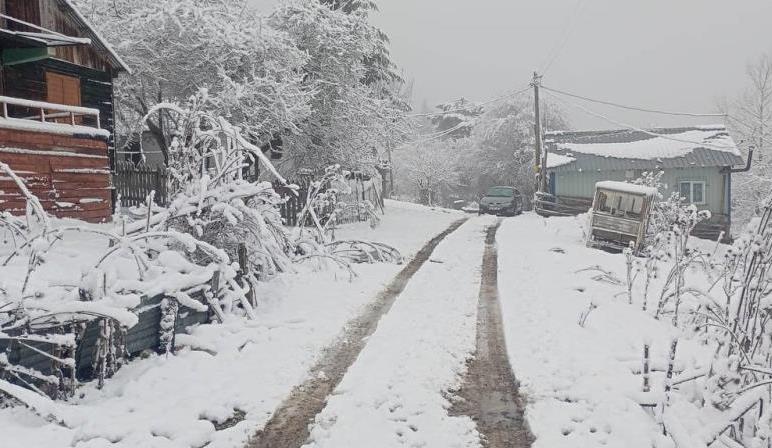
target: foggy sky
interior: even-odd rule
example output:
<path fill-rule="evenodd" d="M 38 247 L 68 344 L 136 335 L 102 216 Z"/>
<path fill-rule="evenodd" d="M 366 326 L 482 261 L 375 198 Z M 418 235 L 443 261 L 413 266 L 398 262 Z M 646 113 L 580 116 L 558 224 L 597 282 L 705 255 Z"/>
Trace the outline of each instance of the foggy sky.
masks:
<path fill-rule="evenodd" d="M 545 85 L 592 97 L 652 108 L 698 112 L 714 112 L 717 97 L 734 95 L 745 86 L 745 71 L 747 63 L 772 49 L 772 0 L 583 0 L 577 9 L 577 0 L 379 0 L 380 11 L 372 18 L 390 37 L 393 58 L 415 83 L 413 101 L 418 109 L 425 99 L 430 105 L 463 96 L 476 101 L 483 101 L 526 86 L 533 71 L 543 69 L 550 53 L 564 40 L 565 44 L 542 80 Z M 696 119 L 645 114 L 585 104 L 588 108 L 623 122 L 641 126 L 713 123 L 721 119 Z M 618 127 L 564 105 L 574 128 L 609 128 Z M 565 30 L 572 15 L 571 32 L 565 40 Z M 275 0 L 251 0 L 269 5 Z"/>

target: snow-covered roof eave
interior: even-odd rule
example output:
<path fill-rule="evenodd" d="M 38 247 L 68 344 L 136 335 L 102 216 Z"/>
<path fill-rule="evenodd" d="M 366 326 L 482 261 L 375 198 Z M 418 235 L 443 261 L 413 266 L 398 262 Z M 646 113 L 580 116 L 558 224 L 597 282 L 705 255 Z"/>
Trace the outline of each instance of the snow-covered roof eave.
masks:
<path fill-rule="evenodd" d="M 14 34 L 28 38 L 51 45 L 52 44 L 88 45 L 92 43 L 91 39 L 87 38 L 80 38 L 61 35 L 57 34 L 38 32 L 13 32 Z"/>

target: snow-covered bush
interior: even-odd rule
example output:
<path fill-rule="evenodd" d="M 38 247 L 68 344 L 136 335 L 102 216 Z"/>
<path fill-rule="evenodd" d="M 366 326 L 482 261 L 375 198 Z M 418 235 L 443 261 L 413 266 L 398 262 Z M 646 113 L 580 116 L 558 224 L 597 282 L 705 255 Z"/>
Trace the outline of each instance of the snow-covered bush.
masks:
<path fill-rule="evenodd" d="M 666 197 L 668 186 L 661 181 L 665 171 L 652 171 L 642 173 L 641 177 L 633 181 L 634 184 L 656 188 L 658 193 L 655 199 L 650 213 L 645 240 L 647 245 L 656 244 L 659 237 L 671 229 L 674 223 L 680 219 L 686 205 L 683 199 L 677 191 Z"/>
<path fill-rule="evenodd" d="M 40 220 L 18 232 L 24 243 L 3 246 L 0 268 L 12 274 L 6 277 L 0 295 L 0 343 L 8 348 L 15 344 L 51 359 L 51 374 L 15 363 L 3 352 L 0 357 L 0 391 L 19 400 L 10 381 L 25 385 L 37 393 L 64 399 L 72 395 L 77 385 L 76 377 L 75 348 L 84 338 L 87 325 L 93 322 L 99 327 L 92 368 L 100 384 L 123 363 L 127 355 L 124 343 L 125 332 L 138 322 L 138 311 L 145 298 L 162 296 L 180 306 L 199 311 L 211 310 L 222 319 L 224 310 L 237 301 L 248 311 L 244 290 L 236 282 L 237 272 L 224 252 L 189 235 L 171 230 L 146 230 L 124 235 L 100 227 L 57 222 L 54 226 L 43 213 Z M 84 254 L 75 263 L 71 260 L 73 251 L 80 251 L 85 240 L 99 242 L 95 251 Z M 62 283 L 50 281 L 52 277 L 65 278 Z M 217 290 L 212 287 L 213 278 L 219 278 Z M 205 254 L 194 263 L 194 253 Z"/>
<path fill-rule="evenodd" d="M 664 276 L 657 281 L 658 289 L 656 307 L 650 311 L 658 320 L 667 318 L 679 331 L 679 336 L 671 339 L 661 393 L 657 392 L 652 414 L 678 446 L 711 446 L 754 447 L 769 446 L 772 423 L 770 387 L 772 383 L 772 343 L 769 336 L 772 329 L 772 202 L 772 197 L 760 205 L 764 212 L 759 220 L 729 247 L 718 244 L 712 251 L 690 243 L 689 237 L 696 224 L 710 216 L 706 213 L 697 211 L 694 206 L 669 207 L 667 216 L 670 222 L 669 230 L 658 233 L 637 262 L 638 273 L 645 271 L 646 280 L 642 299 L 645 312 L 651 285 L 662 271 Z M 682 350 L 683 343 L 693 346 L 696 341 L 704 348 L 697 356 L 699 367 L 676 378 L 676 366 L 685 364 L 679 357 L 695 356 L 694 347 Z M 648 367 L 650 345 L 646 342 L 644 353 L 644 393 L 653 388 Z M 627 257 L 628 268 L 636 265 L 636 261 Z M 687 428 L 701 428 L 689 434 Z M 628 293 L 633 290 L 628 279 Z"/>
<path fill-rule="evenodd" d="M 772 439 L 772 415 L 769 411 L 772 401 L 769 391 L 772 384 L 772 341 L 769 336 L 772 330 L 772 196 L 762 203 L 763 214 L 756 224 L 752 226 L 718 259 L 714 261 L 714 268 L 718 275 L 713 287 L 701 295 L 703 300 L 695 313 L 694 325 L 715 349 L 710 365 L 700 383 L 702 391 L 700 404 L 707 408 L 722 411 L 725 416 L 721 425 L 711 428 L 707 442 L 726 436 L 745 447 L 768 446 Z M 714 298 L 714 288 L 722 297 Z"/>
<path fill-rule="evenodd" d="M 139 310 L 146 298 L 162 297 L 161 351 L 171 350 L 178 308 L 182 307 L 198 311 L 210 311 L 220 321 L 231 312 L 253 317 L 253 306 L 248 297 L 252 279 L 239 279 L 239 267 L 235 263 L 238 242 L 248 247 L 247 262 L 257 270 L 269 274 L 289 269 L 294 248 L 275 208 L 280 201 L 269 183 L 248 182 L 241 177 L 244 165 L 262 160 L 267 169 L 274 170 L 260 150 L 246 141 L 239 130 L 220 118 L 204 112 L 207 96 L 203 93 L 191 98 L 185 109 L 169 104 L 158 105 L 150 113 L 165 111 L 177 124 L 170 147 L 170 156 L 174 162 L 171 172 L 171 206 L 163 210 L 148 206 L 143 219 L 131 223 L 119 222 L 115 229 L 56 221 L 54 226 L 37 200 L 8 166 L 0 163 L 0 170 L 14 180 L 27 201 L 26 219 L 3 214 L 0 224 L 0 232 L 10 235 L 1 248 L 4 255 L 0 269 L 15 269 L 23 275 L 5 275 L 0 297 L 0 342 L 19 344 L 50 358 L 57 374 L 53 376 L 12 363 L 5 354 L 0 361 L 0 390 L 13 397 L 14 386 L 8 379 L 54 397 L 67 398 L 76 387 L 74 349 L 81 341 L 90 322 L 98 323 L 98 335 L 93 369 L 100 383 L 120 366 L 127 354 L 123 341 L 127 330 L 137 323 Z M 97 250 L 85 255 L 65 271 L 66 283 L 54 284 L 49 279 L 66 259 L 66 253 L 80 250 L 85 238 L 101 241 Z M 29 341 L 50 344 L 52 350 L 42 350 L 30 345 Z"/>
<path fill-rule="evenodd" d="M 145 229 L 171 229 L 193 235 L 198 239 L 225 251 L 232 260 L 237 259 L 238 244 L 246 244 L 251 271 L 260 271 L 268 275 L 289 270 L 294 246 L 282 224 L 277 205 L 282 201 L 269 182 L 257 182 L 244 179 L 244 168 L 256 163 L 271 172 L 279 180 L 286 183 L 260 149 L 247 141 L 242 135 L 240 129 L 208 111 L 208 96 L 204 90 L 190 99 L 184 108 L 169 104 L 161 104 L 151 110 L 150 114 L 164 113 L 173 117 L 176 124 L 169 149 L 170 167 L 169 166 L 171 206 L 156 213 L 149 212 L 147 222 L 136 222 L 129 226 L 129 232 Z"/>

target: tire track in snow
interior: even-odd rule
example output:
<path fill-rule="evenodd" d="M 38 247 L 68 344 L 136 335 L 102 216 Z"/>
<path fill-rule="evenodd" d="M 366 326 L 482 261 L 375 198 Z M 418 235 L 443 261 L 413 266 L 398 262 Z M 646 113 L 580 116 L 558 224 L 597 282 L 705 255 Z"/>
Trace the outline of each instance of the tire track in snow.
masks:
<path fill-rule="evenodd" d="M 343 334 L 334 345 L 326 349 L 321 359 L 310 371 L 309 379 L 295 388 L 274 413 L 263 429 L 258 431 L 247 444 L 245 448 L 300 448 L 309 437 L 309 426 L 326 405 L 328 397 L 340 382 L 367 343 L 367 338 L 374 333 L 381 317 L 387 313 L 415 273 L 424 265 L 440 242 L 466 222 L 469 218 L 462 218 L 452 224 L 422 247 L 416 255 L 396 276 L 386 288 L 379 293 L 375 301 L 368 306 L 365 312 L 348 323 Z"/>
<path fill-rule="evenodd" d="M 463 399 L 454 405 L 452 415 L 468 415 L 476 422 L 478 431 L 484 438 L 484 446 L 491 448 L 525 448 L 531 446 L 532 439 L 524 418 L 524 407 L 508 357 L 498 292 L 498 268 L 496 234 L 501 224 L 500 219 L 494 226 L 490 226 L 487 230 L 482 266 L 482 274 L 478 306 L 476 351 L 474 359 L 470 361 L 464 383 L 456 395 Z"/>

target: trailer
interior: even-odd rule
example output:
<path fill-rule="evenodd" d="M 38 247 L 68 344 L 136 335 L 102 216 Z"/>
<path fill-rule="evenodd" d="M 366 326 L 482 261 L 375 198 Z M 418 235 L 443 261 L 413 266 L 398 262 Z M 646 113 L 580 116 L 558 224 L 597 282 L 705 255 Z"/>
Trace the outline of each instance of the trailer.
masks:
<path fill-rule="evenodd" d="M 629 247 L 638 252 L 643 243 L 651 211 L 658 192 L 656 188 L 615 181 L 596 182 L 593 204 L 591 209 L 590 228 L 587 243 L 587 247 L 596 247 L 615 250 L 622 250 Z"/>

